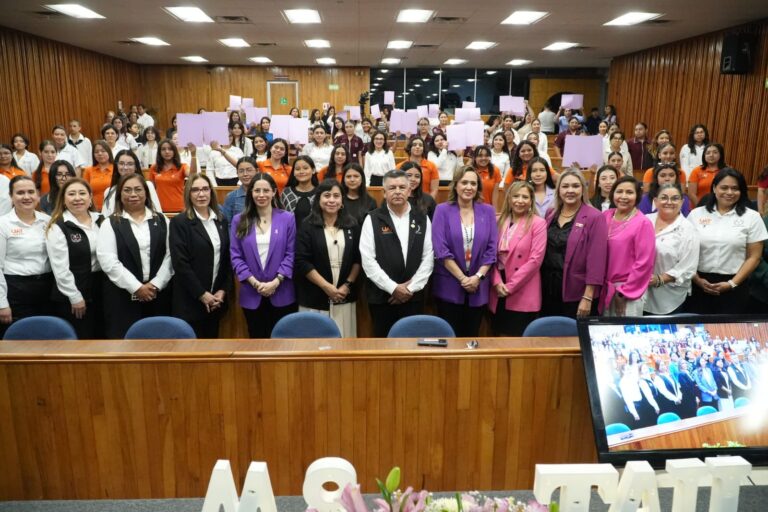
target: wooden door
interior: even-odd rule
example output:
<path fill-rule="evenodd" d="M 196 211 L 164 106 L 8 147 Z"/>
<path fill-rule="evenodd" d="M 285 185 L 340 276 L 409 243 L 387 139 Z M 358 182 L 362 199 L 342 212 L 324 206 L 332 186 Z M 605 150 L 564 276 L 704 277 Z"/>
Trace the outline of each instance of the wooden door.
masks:
<path fill-rule="evenodd" d="M 298 92 L 299 86 L 298 82 L 283 82 L 267 81 L 267 88 L 268 105 L 270 109 L 270 115 L 289 114 L 291 109 L 295 107 L 299 108 L 299 99 Z"/>

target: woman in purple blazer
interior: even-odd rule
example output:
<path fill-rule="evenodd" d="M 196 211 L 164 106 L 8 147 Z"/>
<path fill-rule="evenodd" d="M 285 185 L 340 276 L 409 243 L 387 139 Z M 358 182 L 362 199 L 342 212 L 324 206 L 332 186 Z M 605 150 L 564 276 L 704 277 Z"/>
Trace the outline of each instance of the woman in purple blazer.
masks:
<path fill-rule="evenodd" d="M 484 307 L 488 303 L 489 289 L 488 271 L 496 260 L 496 249 L 497 233 L 494 207 L 481 202 L 482 193 L 480 177 L 470 166 L 460 168 L 454 176 L 448 202 L 438 205 L 435 211 L 432 226 L 433 246 L 436 262 L 433 273 L 433 294 L 436 300 L 438 315 L 450 323 L 458 337 L 470 337 L 478 335 Z"/>
<path fill-rule="evenodd" d="M 543 261 L 547 239 L 546 221 L 537 215 L 534 185 L 526 181 L 514 181 L 508 190 L 498 222 L 498 260 L 493 272 L 490 302 L 490 309 L 493 314 L 492 324 L 495 335 L 520 337 L 530 322 L 534 320 L 541 307 L 541 289 L 540 268 Z"/>
<path fill-rule="evenodd" d="M 280 318 L 297 310 L 294 287 L 292 277 L 293 271 L 296 231 L 294 215 L 278 208 L 276 183 L 270 175 L 258 172 L 247 187 L 244 211 L 234 217 L 231 225 L 230 250 L 233 269 L 241 285 L 239 295 L 239 301 L 244 313 L 250 338 L 269 338 L 273 327 Z"/>
<path fill-rule="evenodd" d="M 605 278 L 607 250 L 607 225 L 604 216 L 586 201 L 587 184 L 579 170 L 569 170 L 560 175 L 556 188 L 555 208 L 547 213 L 547 247 L 542 269 L 543 316 L 559 315 L 572 317 L 593 315 L 597 313 L 598 298 Z"/>

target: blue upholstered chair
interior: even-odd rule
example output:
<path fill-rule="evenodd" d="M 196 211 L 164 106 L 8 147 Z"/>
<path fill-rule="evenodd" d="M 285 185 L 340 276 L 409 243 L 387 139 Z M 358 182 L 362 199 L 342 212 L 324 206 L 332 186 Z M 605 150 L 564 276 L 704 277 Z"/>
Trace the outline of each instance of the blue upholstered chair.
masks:
<path fill-rule="evenodd" d="M 126 332 L 125 339 L 196 339 L 196 335 L 192 327 L 185 321 L 179 318 L 164 316 L 156 316 L 142 319 L 134 323 Z"/>
<path fill-rule="evenodd" d="M 427 315 L 413 315 L 399 320 L 392 326 L 388 334 L 388 338 L 410 338 L 455 337 L 455 333 L 449 323 L 443 319 L 435 316 Z"/>
<path fill-rule="evenodd" d="M 556 316 L 550 316 L 536 319 L 528 325 L 523 334 L 524 337 L 563 337 L 578 336 L 576 320 L 568 317 Z"/>
<path fill-rule="evenodd" d="M 280 319 L 274 327 L 271 333 L 272 338 L 280 339 L 303 338 L 340 338 L 341 334 L 337 325 L 330 317 L 314 312 L 296 312 L 288 315 Z"/>
<path fill-rule="evenodd" d="M 63 319 L 51 316 L 34 316 L 21 319 L 10 325 L 4 335 L 4 340 L 78 340 L 77 335 L 70 323 Z"/>
<path fill-rule="evenodd" d="M 606 426 L 606 435 L 613 435 L 628 432 L 632 429 L 623 423 L 614 423 Z"/>
<path fill-rule="evenodd" d="M 658 417 L 657 421 L 657 425 L 674 422 L 679 421 L 682 419 L 676 414 L 671 412 L 665 412 Z"/>
<path fill-rule="evenodd" d="M 701 416 L 709 414 L 712 414 L 717 412 L 717 408 L 710 406 L 701 406 L 697 411 L 697 416 Z"/>
<path fill-rule="evenodd" d="M 748 406 L 750 403 L 750 399 L 746 397 L 740 397 L 735 400 L 734 406 L 735 404 L 735 408 L 739 408 Z"/>

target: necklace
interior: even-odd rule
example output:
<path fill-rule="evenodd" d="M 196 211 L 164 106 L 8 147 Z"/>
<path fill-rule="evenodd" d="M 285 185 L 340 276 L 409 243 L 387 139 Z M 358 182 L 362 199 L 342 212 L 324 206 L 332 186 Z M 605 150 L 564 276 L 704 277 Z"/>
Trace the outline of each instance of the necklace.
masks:
<path fill-rule="evenodd" d="M 628 221 L 632 219 L 635 215 L 637 211 L 634 207 L 625 219 L 621 220 L 616 219 L 616 211 L 612 218 L 612 222 L 609 228 L 608 239 L 614 238 L 614 237 L 624 231 L 629 224 Z M 618 224 L 618 227 L 615 225 Z"/>
<path fill-rule="evenodd" d="M 471 263 L 472 255 L 472 250 L 474 235 L 474 224 L 470 225 L 466 225 L 462 223 L 462 227 L 464 238 L 465 259 L 466 267 L 469 268 Z"/>

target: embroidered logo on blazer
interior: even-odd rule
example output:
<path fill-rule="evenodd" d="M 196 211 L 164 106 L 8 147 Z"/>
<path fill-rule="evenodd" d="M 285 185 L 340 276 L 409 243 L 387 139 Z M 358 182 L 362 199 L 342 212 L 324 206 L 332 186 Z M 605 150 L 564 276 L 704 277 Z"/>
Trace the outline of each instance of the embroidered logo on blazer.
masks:
<path fill-rule="evenodd" d="M 70 240 L 74 243 L 79 243 L 82 241 L 82 237 L 81 235 L 77 233 L 74 233 L 70 235 Z"/>

